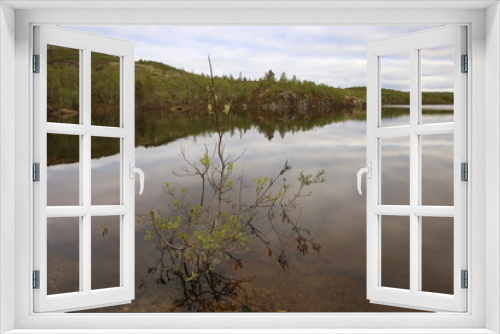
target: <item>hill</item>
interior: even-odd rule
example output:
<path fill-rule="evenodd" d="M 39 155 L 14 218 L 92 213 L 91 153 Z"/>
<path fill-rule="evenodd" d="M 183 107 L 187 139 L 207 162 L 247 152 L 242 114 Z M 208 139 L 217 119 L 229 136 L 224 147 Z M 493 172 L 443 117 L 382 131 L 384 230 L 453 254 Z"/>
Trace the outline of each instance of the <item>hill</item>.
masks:
<path fill-rule="evenodd" d="M 230 102 L 234 106 L 233 110 L 256 110 L 281 114 L 342 111 L 349 113 L 365 110 L 366 102 L 366 87 L 338 88 L 299 79 L 294 75 L 290 77 L 283 72 L 278 79 L 273 71 L 269 69 L 260 79 L 250 80 L 244 77 L 218 76 L 214 78 L 215 86 L 221 101 Z M 200 87 L 206 87 L 211 79 L 208 75 L 191 73 L 159 62 L 140 60 L 135 63 L 135 92 L 136 110 L 162 109 L 171 112 L 182 112 L 190 110 L 206 110 L 207 100 L 206 92 Z M 78 109 L 79 101 L 78 74 L 79 69 L 77 53 L 64 52 L 63 48 L 51 46 L 48 51 L 49 72 L 48 79 L 48 101 L 49 115 L 64 112 L 71 115 Z M 102 112 L 119 106 L 119 61 L 117 57 L 92 53 L 92 109 Z M 409 104 L 409 92 L 382 89 L 382 104 Z M 423 93 L 423 104 L 453 104 L 453 93 Z"/>

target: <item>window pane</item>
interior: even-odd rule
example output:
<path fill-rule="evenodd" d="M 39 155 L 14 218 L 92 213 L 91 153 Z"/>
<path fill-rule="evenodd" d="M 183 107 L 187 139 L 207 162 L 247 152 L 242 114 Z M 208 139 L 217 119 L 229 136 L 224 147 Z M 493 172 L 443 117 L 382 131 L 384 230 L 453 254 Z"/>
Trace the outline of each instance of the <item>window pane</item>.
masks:
<path fill-rule="evenodd" d="M 452 45 L 436 47 L 420 50 L 421 62 L 421 80 L 422 124 L 430 123 L 453 122 L 454 84 L 454 75 L 453 71 L 454 65 L 454 49 Z"/>
<path fill-rule="evenodd" d="M 120 198 L 120 183 L 121 169 L 120 138 L 92 137 L 91 141 L 92 163 L 91 161 L 92 171 L 91 177 L 92 181 L 92 205 L 118 205 L 121 203 Z"/>
<path fill-rule="evenodd" d="M 429 205 L 450 206 L 454 206 L 454 165 L 453 146 L 454 134 L 441 134 L 439 135 L 433 135 L 421 136 L 422 158 L 422 205 Z"/>
<path fill-rule="evenodd" d="M 80 205 L 80 196 L 79 192 L 80 184 L 80 172 L 79 153 L 80 141 L 79 136 L 73 135 L 47 134 L 47 206 L 53 206 Z"/>
<path fill-rule="evenodd" d="M 79 241 L 80 217 L 63 218 L 47 218 L 47 294 L 56 294 L 80 291 L 79 284 Z"/>
<path fill-rule="evenodd" d="M 381 143 L 381 188 L 382 198 L 381 203 L 384 205 L 409 205 L 409 185 L 410 165 L 409 156 L 410 152 L 409 143 L 409 137 L 394 137 L 392 138 L 384 138 L 380 139 Z"/>
<path fill-rule="evenodd" d="M 50 122 L 80 124 L 79 109 L 80 109 L 79 102 L 80 88 L 79 84 L 80 80 L 80 50 L 52 45 L 47 45 L 47 121 Z"/>
<path fill-rule="evenodd" d="M 380 56 L 381 67 L 380 70 L 381 94 L 381 126 L 385 127 L 394 126 L 409 125 L 410 84 L 410 56 L 409 51 L 396 54 Z"/>
<path fill-rule="evenodd" d="M 91 233 L 92 237 L 91 274 L 92 272 L 91 285 L 91 289 L 98 289 L 116 287 L 120 287 L 120 216 L 101 216 L 103 217 L 94 216 L 92 218 Z"/>
<path fill-rule="evenodd" d="M 422 217 L 422 291 L 453 294 L 453 279 L 454 259 L 453 254 L 454 238 L 454 227 L 453 218 L 445 217 Z"/>
<path fill-rule="evenodd" d="M 381 219 L 381 256 L 382 286 L 405 289 L 410 289 L 410 228 L 409 217 L 397 216 L 383 216 Z"/>
<path fill-rule="evenodd" d="M 91 87 L 92 102 L 91 123 L 92 125 L 120 127 L 120 57 L 107 55 L 101 53 L 91 52 L 91 78 L 92 82 Z"/>

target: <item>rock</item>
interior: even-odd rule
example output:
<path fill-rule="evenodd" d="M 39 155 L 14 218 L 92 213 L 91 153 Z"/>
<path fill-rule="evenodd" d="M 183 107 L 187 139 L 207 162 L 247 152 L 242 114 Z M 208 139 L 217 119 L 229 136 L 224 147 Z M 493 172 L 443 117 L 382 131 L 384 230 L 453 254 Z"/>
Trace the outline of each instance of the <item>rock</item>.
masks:
<path fill-rule="evenodd" d="M 353 113 L 355 113 L 362 112 L 366 110 L 366 101 L 360 98 L 355 97 L 351 96 L 347 96 L 344 101 L 344 105 L 346 109 Z"/>
<path fill-rule="evenodd" d="M 290 91 L 285 91 L 277 94 L 273 94 L 267 91 L 265 91 L 258 94 L 257 101 L 257 108 L 266 112 L 270 112 L 284 116 L 286 118 L 290 118 L 297 114 L 304 114 L 308 115 L 310 112 L 311 100 L 309 96 L 305 94 L 293 93 Z"/>

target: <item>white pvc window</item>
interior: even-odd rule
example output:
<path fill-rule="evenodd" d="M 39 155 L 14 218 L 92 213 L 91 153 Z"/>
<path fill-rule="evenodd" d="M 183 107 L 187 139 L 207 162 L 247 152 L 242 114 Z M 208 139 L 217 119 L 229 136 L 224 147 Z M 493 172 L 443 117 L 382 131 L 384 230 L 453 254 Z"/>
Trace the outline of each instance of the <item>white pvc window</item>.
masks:
<path fill-rule="evenodd" d="M 454 26 L 434 29 L 371 42 L 368 47 L 367 120 L 367 161 L 370 174 L 367 180 L 367 297 L 371 302 L 416 309 L 465 312 L 467 292 L 461 285 L 461 271 L 467 269 L 466 213 L 467 207 L 467 182 L 461 181 L 461 163 L 467 163 L 466 91 L 467 74 L 462 72 L 462 55 L 466 54 L 466 28 Z M 423 112 L 424 89 L 433 78 L 425 74 L 425 58 L 429 51 L 445 47 L 451 48 L 451 80 L 453 88 L 453 118 L 445 121 L 426 116 Z M 452 269 L 451 289 L 446 293 L 426 291 L 424 283 L 430 273 L 423 269 L 424 249 L 426 235 L 422 228 L 436 227 L 440 219 L 451 221 L 452 255 L 449 265 Z M 442 158 L 447 154 L 439 152 L 430 158 L 426 156 L 426 143 L 441 136 L 446 137 L 449 143 L 451 162 L 447 176 L 451 177 L 451 200 L 446 201 L 439 198 L 432 200 L 432 193 L 425 190 L 428 175 L 433 176 L 432 165 L 422 161 Z M 388 91 L 382 91 L 385 79 L 394 81 L 395 90 L 407 88 L 409 93 L 410 117 L 399 124 L 391 124 L 390 117 L 382 117 L 383 97 Z M 406 268 L 392 268 L 394 275 L 407 271 L 408 279 L 406 283 L 391 284 L 390 273 L 384 272 L 384 265 L 392 258 L 408 252 Z M 399 165 L 392 170 L 400 171 L 407 168 L 407 176 L 399 177 L 397 172 L 387 173 L 384 157 L 394 155 L 389 148 L 398 146 L 406 148 L 406 159 L 400 159 Z M 389 70 L 385 63 L 392 58 L 398 65 Z M 438 185 L 441 179 L 431 177 L 431 185 Z M 403 244 L 399 249 L 387 247 L 398 243 Z M 398 76 L 401 71 L 407 71 L 407 77 Z M 386 189 L 392 183 L 396 182 L 398 187 Z M 443 66 L 435 68 L 437 72 L 443 70 Z M 395 189 L 399 189 L 400 193 L 395 195 Z M 393 249 L 389 255 L 387 249 Z M 440 144 L 437 148 L 445 147 Z"/>
<path fill-rule="evenodd" d="M 471 207 L 470 236 L 469 270 L 475 269 L 474 280 L 470 282 L 469 314 L 398 314 L 379 314 L 375 316 L 368 314 L 332 314 L 288 317 L 284 315 L 244 317 L 190 315 L 205 328 L 230 328 L 255 327 L 256 322 L 270 327 L 281 321 L 281 327 L 298 328 L 328 328 L 333 326 L 337 328 L 347 328 L 353 324 L 353 316 L 368 329 L 361 330 L 376 332 L 381 323 L 398 328 L 421 328 L 421 332 L 434 331 L 428 328 L 468 328 L 484 330 L 484 264 L 495 266 L 495 252 L 484 252 L 484 236 L 485 220 L 488 229 L 492 212 L 484 217 L 484 191 L 474 191 L 475 197 L 469 199 Z M 470 22 L 471 27 L 482 27 L 486 21 L 485 10 L 475 6 L 479 10 L 460 10 L 460 4 L 456 2 L 449 6 L 455 9 L 423 9 L 407 10 L 411 5 L 406 4 L 397 10 L 382 10 L 373 15 L 373 10 L 312 9 L 307 11 L 301 10 L 292 11 L 294 18 L 291 22 L 307 25 L 311 20 L 311 13 L 324 19 L 325 24 L 341 24 L 345 22 L 363 22 L 374 25 L 385 24 L 414 23 L 431 25 L 440 22 L 451 24 L 455 22 Z M 16 328 L 65 328 L 69 332 L 84 328 L 157 328 L 186 326 L 185 315 L 167 315 L 158 317 L 154 315 L 91 315 L 87 314 L 31 316 L 30 312 L 32 304 L 31 298 L 17 298 L 16 303 Z M 16 158 L 16 182 L 20 187 L 16 189 L 16 242 L 4 244 L 10 257 L 15 255 L 16 265 L 16 276 L 22 284 L 16 284 L 16 296 L 27 296 L 33 292 L 28 278 L 31 274 L 32 265 L 22 262 L 30 260 L 33 254 L 32 242 L 28 232 L 32 230 L 31 213 L 31 192 L 26 175 L 30 173 L 32 159 L 25 154 L 18 154 Z M 31 22 L 43 22 L 50 25 L 56 22 L 102 24 L 102 9 L 93 9 L 82 11 L 78 9 L 54 10 L 38 10 L 43 4 L 16 16 L 17 31 L 16 73 L 27 74 L 31 58 L 29 43 L 31 32 L 28 28 Z M 470 88 L 469 96 L 477 97 L 468 103 L 475 113 L 474 124 L 469 124 L 469 128 L 475 132 L 470 138 L 470 159 L 477 159 L 476 168 L 483 166 L 484 154 L 484 91 L 491 94 L 496 84 L 492 70 L 486 72 L 486 77 L 492 79 L 493 84 L 485 88 L 485 73 L 480 71 L 469 78 Z M 206 11 L 172 9 L 139 10 L 116 10 L 107 12 L 106 21 L 110 24 L 136 24 L 140 22 L 146 24 L 156 17 L 156 21 L 174 25 L 183 22 L 206 22 Z M 16 100 L 16 127 L 28 129 L 33 101 L 30 96 L 28 75 L 17 75 L 16 84 L 22 86 Z M 234 22 L 245 22 L 267 24 L 269 20 L 262 10 L 247 11 L 243 9 L 235 9 L 224 19 L 217 20 L 218 24 L 230 24 Z M 470 50 L 477 55 L 483 54 L 485 35 L 490 36 L 491 32 L 473 28 L 470 32 Z M 20 153 L 31 151 L 32 143 L 24 140 L 16 141 L 15 150 Z M 472 61 L 476 69 L 485 63 L 485 57 L 478 57 Z M 14 292 L 5 294 L 7 303 L 14 302 Z M 489 149 L 495 146 L 491 131 L 487 141 Z M 476 183 L 482 185 L 481 173 L 474 173 Z M 494 57 L 488 51 L 486 59 L 494 64 Z M 487 298 L 486 305 L 493 307 L 493 298 Z M 6 53 L 14 56 L 7 42 Z M 494 278 L 489 275 L 486 280 L 494 285 Z M 488 238 L 495 239 L 497 233 L 490 233 Z M 7 103 L 15 98 L 3 96 Z M 490 190 L 494 188 L 495 180 L 491 180 Z M 494 12 L 496 8 L 488 8 L 488 14 Z M 495 44 L 496 38 L 489 38 L 490 43 Z M 492 106 L 491 99 L 487 99 L 486 105 Z M 12 112 L 9 124 L 14 125 Z M 4 197 L 3 205 L 11 203 Z M 142 329 L 133 331 L 138 333 L 146 331 Z M 13 270 L 7 270 L 13 278 Z M 375 7 L 380 7 L 380 3 L 374 3 Z M 27 134 L 17 135 L 28 138 Z"/>
<path fill-rule="evenodd" d="M 134 204 L 134 102 L 134 57 L 133 44 L 128 41 L 58 28 L 41 26 L 34 29 L 34 54 L 39 55 L 39 73 L 33 73 L 34 87 L 34 162 L 40 164 L 39 182 L 34 182 L 34 270 L 39 272 L 39 288 L 34 289 L 34 312 L 62 311 L 61 312 L 128 303 L 134 298 L 134 230 L 135 219 Z M 93 105 L 92 94 L 99 94 L 98 88 L 92 93 L 91 80 L 104 80 L 107 74 L 96 76 L 90 71 L 99 59 L 110 56 L 117 57 L 116 67 L 112 72 L 119 77 L 115 96 L 105 97 L 112 101 L 116 109 L 116 117 L 111 120 L 107 118 L 104 123 L 94 117 L 98 111 Z M 92 244 L 100 224 L 103 230 L 111 228 L 100 220 L 113 223 L 117 237 L 115 253 L 117 268 L 115 281 L 104 287 L 92 284 L 92 276 L 101 273 L 103 269 L 96 270 L 94 265 L 101 255 L 92 254 Z M 107 190 L 112 198 L 109 203 L 98 201 L 95 191 L 100 186 L 91 180 L 98 174 L 98 166 L 92 166 L 93 146 L 94 140 L 109 143 L 118 151 L 115 155 L 116 167 L 115 175 L 117 187 L 113 190 Z M 66 290 L 48 284 L 47 264 L 48 247 L 54 247 L 64 238 L 71 241 L 79 265 L 75 267 L 61 266 L 55 274 L 73 277 L 73 281 Z M 60 159 L 63 164 L 68 155 L 75 171 L 74 180 L 54 190 L 47 178 L 63 178 L 66 176 L 53 171 L 48 175 L 48 160 Z M 73 102 L 57 101 L 58 110 L 47 110 L 47 100 L 56 90 L 70 89 Z M 48 56 L 54 51 L 71 53 L 72 61 L 52 59 L 53 69 L 48 70 Z M 72 225 L 73 236 L 62 235 L 55 227 L 59 224 Z M 55 75 L 63 78 L 56 84 L 48 80 L 48 75 Z M 59 147 L 62 153 L 49 151 Z"/>

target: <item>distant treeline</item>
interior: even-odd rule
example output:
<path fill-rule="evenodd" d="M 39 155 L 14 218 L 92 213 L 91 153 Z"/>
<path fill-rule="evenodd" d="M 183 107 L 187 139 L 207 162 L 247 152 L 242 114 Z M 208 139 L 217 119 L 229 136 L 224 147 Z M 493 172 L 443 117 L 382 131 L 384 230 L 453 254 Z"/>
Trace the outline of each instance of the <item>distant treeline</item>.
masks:
<path fill-rule="evenodd" d="M 382 89 L 381 95 L 382 99 L 382 104 L 387 105 L 410 105 L 410 93 L 408 92 L 389 89 Z M 422 92 L 422 104 L 427 105 L 452 105 L 454 101 L 453 93 L 449 92 Z M 347 95 L 357 97 L 366 100 L 366 87 L 352 87 L 350 88 L 345 88 L 346 93 Z"/>
<path fill-rule="evenodd" d="M 207 95 L 201 87 L 207 87 L 210 79 L 207 74 L 200 74 L 188 73 L 165 64 L 152 61 L 140 60 L 135 63 L 135 92 L 136 108 L 145 109 L 168 108 L 185 105 L 194 106 L 206 106 L 207 100 Z M 348 96 L 366 100 L 366 87 L 339 88 L 300 79 L 295 76 L 282 73 L 278 76 L 270 69 L 259 80 L 251 80 L 241 75 L 237 77 L 223 75 L 214 77 L 216 87 L 222 101 L 237 103 L 249 103 L 257 91 L 265 91 L 272 94 L 286 91 L 313 96 L 321 96 L 330 100 L 333 106 L 342 106 Z M 47 85 L 48 103 L 49 108 L 56 110 L 67 109 L 78 110 L 79 102 L 79 54 L 78 50 L 49 46 L 48 51 L 48 81 Z M 92 106 L 119 106 L 119 58 L 93 52 L 91 61 L 92 71 L 91 78 Z M 395 90 L 382 89 L 382 104 L 409 104 L 409 93 Z M 423 104 L 453 104 L 453 93 L 436 93 L 423 93 Z"/>

